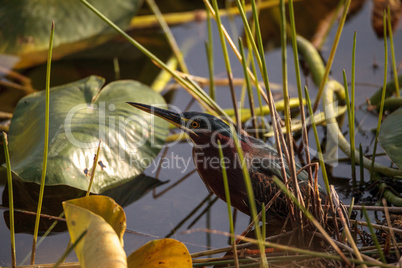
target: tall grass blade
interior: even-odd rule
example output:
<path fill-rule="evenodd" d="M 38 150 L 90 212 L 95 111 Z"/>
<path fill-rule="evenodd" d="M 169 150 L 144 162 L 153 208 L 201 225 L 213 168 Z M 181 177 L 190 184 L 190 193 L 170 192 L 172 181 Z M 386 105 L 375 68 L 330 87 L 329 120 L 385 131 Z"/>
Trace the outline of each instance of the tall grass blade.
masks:
<path fill-rule="evenodd" d="M 33 239 L 31 261 L 31 265 L 35 264 L 36 245 L 38 234 L 39 229 L 40 217 L 42 206 L 44 191 L 46 175 L 47 163 L 48 147 L 49 139 L 49 113 L 50 91 L 50 75 L 52 54 L 53 46 L 54 30 L 55 26 L 54 22 L 52 22 L 49 45 L 48 57 L 46 75 L 46 98 L 45 121 L 45 127 L 44 148 L 43 163 L 41 181 L 40 187 L 39 198 L 37 208 L 37 213 L 35 223 L 34 234 Z"/>
<path fill-rule="evenodd" d="M 299 102 L 299 106 L 301 114 L 301 120 L 302 126 L 306 126 L 305 119 L 305 113 L 304 106 L 302 89 L 298 52 L 297 39 L 296 28 L 294 15 L 293 0 L 289 0 L 289 13 L 291 33 L 291 39 L 293 51 L 295 69 L 295 73 L 297 85 L 297 89 Z M 307 127 L 303 127 L 302 130 L 303 145 L 305 154 L 306 163 L 308 166 L 311 162 L 309 150 L 309 145 Z M 312 170 L 310 165 L 307 169 L 309 176 L 309 180 L 311 185 L 313 185 Z M 313 204 L 314 208 L 316 206 Z M 314 198 L 313 201 L 314 203 Z"/>
<path fill-rule="evenodd" d="M 228 211 L 228 215 L 230 228 L 230 232 L 232 235 L 231 240 L 231 244 L 233 247 L 234 258 L 236 261 L 236 267 L 238 267 L 239 266 L 237 257 L 237 253 L 235 240 L 234 235 L 235 233 L 233 219 L 231 205 L 230 191 L 229 186 L 224 157 L 222 149 L 220 140 L 218 140 L 219 158 L 220 156 L 221 169 L 223 178 L 225 194 Z"/>
<path fill-rule="evenodd" d="M 284 163 L 283 155 L 282 152 L 281 141 L 279 132 L 280 124 L 280 119 L 277 118 L 277 113 L 271 90 L 270 90 L 268 74 L 264 55 L 264 50 L 261 33 L 259 25 L 259 21 L 258 10 L 255 1 L 251 1 L 253 14 L 253 19 L 255 23 L 258 48 L 259 49 L 254 51 L 256 57 L 260 68 L 260 72 L 264 82 L 266 88 L 267 94 L 267 102 L 270 108 L 273 128 L 276 144 L 276 148 L 280 159 L 280 163 Z M 282 178 L 287 186 L 287 174 L 285 169 L 285 165 L 280 164 L 282 166 L 281 170 Z M 282 145 L 286 147 L 286 143 L 283 143 Z M 247 26 L 247 21 L 243 23 Z"/>
<path fill-rule="evenodd" d="M 315 139 L 319 158 L 320 165 L 326 190 L 327 192 L 327 198 L 329 199 L 329 203 L 332 204 L 332 198 L 331 196 L 329 182 L 322 153 L 321 146 L 314 118 L 313 110 L 307 87 L 305 87 L 305 95 L 307 102 L 307 104 L 309 111 Z"/>
<path fill-rule="evenodd" d="M 364 173 L 363 156 L 363 151 L 361 143 L 359 145 L 359 159 L 360 175 L 360 185 L 362 186 L 364 183 Z"/>
<path fill-rule="evenodd" d="M 297 179 L 295 162 L 293 146 L 293 138 L 291 130 L 291 121 L 289 101 L 288 81 L 287 58 L 287 51 L 286 53 L 287 45 L 286 16 L 285 5 L 284 0 L 280 0 L 280 24 L 281 48 L 282 70 L 282 79 L 283 95 L 285 107 L 284 111 L 285 117 L 286 136 L 287 140 L 287 146 L 289 154 L 288 159 L 288 165 L 290 172 L 290 177 L 293 182 L 294 188 L 295 193 L 299 203 L 304 204 L 303 198 L 300 191 Z M 295 213 L 299 228 L 303 233 L 303 226 L 302 215 L 301 211 L 296 210 Z"/>
<path fill-rule="evenodd" d="M 8 189 L 9 203 L 10 233 L 11 249 L 12 267 L 16 267 L 16 260 L 15 239 L 15 235 L 14 214 L 14 206 L 12 178 L 11 167 L 10 158 L 8 148 L 8 143 L 7 134 L 4 132 L 2 132 L 3 142 L 7 172 L 7 181 Z"/>
<path fill-rule="evenodd" d="M 398 70 L 396 66 L 396 60 L 394 46 L 393 35 L 393 31 L 391 23 L 391 16 L 390 9 L 390 5 L 388 5 L 387 14 L 387 20 L 388 30 L 390 42 L 391 55 L 394 79 L 395 83 L 395 93 L 397 97 L 400 97 L 399 85 L 398 74 Z"/>
<path fill-rule="evenodd" d="M 221 26 L 222 24 L 219 12 L 218 3 L 217 5 L 217 0 L 212 0 L 212 4 L 215 12 L 215 19 L 217 24 L 220 40 L 223 53 L 223 56 L 225 61 L 225 65 L 227 73 L 229 84 L 229 86 L 232 98 L 233 108 L 235 112 L 236 123 L 238 129 L 241 129 L 241 123 L 240 116 L 239 112 L 237 108 L 237 101 L 233 83 L 233 78 L 230 61 L 228 52 L 226 44 L 225 36 L 223 30 Z"/>
<path fill-rule="evenodd" d="M 249 102 L 253 127 L 256 136 L 258 139 L 257 123 L 254 106 L 254 97 L 252 91 L 252 87 L 249 75 L 248 76 L 246 59 L 244 49 L 241 39 L 239 37 L 239 49 L 242 56 L 242 63 L 244 73 L 244 77 L 246 82 L 246 86 L 248 94 Z"/>
<path fill-rule="evenodd" d="M 387 34 L 386 13 L 384 9 L 383 16 L 383 21 L 384 41 L 384 71 L 383 86 L 379 113 L 378 120 L 375 137 L 374 144 L 373 153 L 370 172 L 370 178 L 373 182 L 374 180 L 374 167 L 378 138 L 381 124 L 384 107 L 385 96 L 386 90 L 387 76 L 388 68 L 387 70 L 388 60 L 388 55 Z"/>
<path fill-rule="evenodd" d="M 174 70 L 173 70 L 157 57 L 143 46 L 131 37 L 114 23 L 105 16 L 98 10 L 87 1 L 85 0 L 79 0 L 87 7 L 110 26 L 127 40 L 134 46 L 150 59 L 152 60 L 154 64 L 165 70 L 171 74 L 174 79 L 186 89 L 188 93 L 199 100 L 202 100 L 201 104 L 210 112 L 218 111 L 220 114 L 225 115 L 225 114 L 221 107 L 213 100 L 207 95 L 200 92 L 198 88 L 194 87 L 192 83 L 189 82 L 189 80 L 182 77 Z"/>
<path fill-rule="evenodd" d="M 261 232 L 257 218 L 257 211 L 254 194 L 250 177 L 248 169 L 244 158 L 243 151 L 239 138 L 233 125 L 231 125 L 231 130 L 235 144 L 238 156 L 239 156 L 239 161 L 242 168 L 242 172 L 245 183 L 248 199 L 249 197 L 249 204 L 252 220 L 256 221 L 255 222 L 255 231 L 261 256 L 261 265 L 264 267 L 268 267 L 268 265 L 265 254 L 265 248 L 264 239 L 261 235 Z"/>
<path fill-rule="evenodd" d="M 313 107 L 313 111 L 316 111 L 321 98 L 321 96 L 324 90 L 324 87 L 327 81 L 331 68 L 335 55 L 336 51 L 340 38 L 343 28 L 347 15 L 351 1 L 352 0 L 346 0 L 341 19 L 337 29 L 336 35 L 332 46 L 330 54 L 328 58 L 326 68 L 325 66 L 325 71 L 320 83 L 319 90 L 315 99 Z"/>
<path fill-rule="evenodd" d="M 349 131 L 350 143 L 351 159 L 354 159 L 355 154 L 354 153 L 355 149 L 352 145 L 352 139 L 354 140 L 352 136 L 352 129 L 354 122 L 352 119 L 352 110 L 350 101 L 349 97 L 349 93 L 347 79 L 345 70 L 343 68 L 343 78 L 345 94 L 345 99 L 347 108 L 347 112 Z M 352 179 L 353 187 L 355 190 L 357 186 L 356 181 L 356 176 L 355 171 L 352 164 Z"/>
<path fill-rule="evenodd" d="M 88 230 L 84 230 L 81 235 L 77 238 L 77 240 L 68 247 L 64 253 L 60 258 L 55 264 L 53 267 L 53 268 L 57 268 L 60 264 L 64 262 L 64 261 L 71 252 L 75 247 L 81 240 L 86 234 Z"/>
<path fill-rule="evenodd" d="M 354 33 L 353 43 L 352 60 L 351 86 L 351 93 L 350 114 L 349 129 L 350 133 L 350 137 L 351 157 L 352 179 L 354 188 L 355 187 L 357 187 L 356 180 L 356 170 L 355 141 L 355 123 L 354 125 L 355 117 L 355 76 L 356 56 L 356 30 Z"/>
<path fill-rule="evenodd" d="M 98 144 L 98 146 L 96 154 L 94 158 L 93 164 L 92 167 L 91 176 L 90 180 L 86 194 L 86 196 L 89 196 L 91 191 L 91 187 L 95 176 L 96 170 L 97 165 L 100 151 L 101 143 L 101 139 Z"/>
<path fill-rule="evenodd" d="M 213 47 L 213 38 L 211 20 L 211 14 L 207 7 L 206 9 L 207 17 L 208 41 L 205 43 L 207 55 L 208 64 L 209 72 L 209 87 L 210 97 L 214 100 L 216 100 L 216 93 L 214 79 L 214 74 Z"/>
<path fill-rule="evenodd" d="M 146 0 L 146 1 L 148 5 L 151 9 L 158 21 L 174 54 L 177 59 L 178 62 L 181 69 L 184 73 L 189 73 L 187 66 L 184 60 L 183 54 L 182 54 L 178 45 L 170 29 L 157 5 L 154 0 Z"/>
<path fill-rule="evenodd" d="M 363 204 L 362 210 L 367 223 L 367 225 L 371 234 L 371 236 L 373 240 L 378 252 L 380 256 L 381 261 L 384 263 L 386 263 L 386 260 L 384 256 L 383 252 L 381 248 L 378 240 L 377 237 L 376 233 L 375 233 L 365 206 Z"/>

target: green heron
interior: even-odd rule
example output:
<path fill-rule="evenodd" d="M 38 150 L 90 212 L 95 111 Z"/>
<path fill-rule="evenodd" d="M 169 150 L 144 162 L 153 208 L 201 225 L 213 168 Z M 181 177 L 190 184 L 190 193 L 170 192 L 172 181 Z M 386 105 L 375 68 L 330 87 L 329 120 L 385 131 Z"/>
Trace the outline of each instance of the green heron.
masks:
<path fill-rule="evenodd" d="M 128 102 L 132 106 L 162 118 L 183 130 L 187 133 L 193 144 L 193 159 L 197 170 L 201 178 L 209 190 L 223 200 L 226 200 L 225 195 L 224 186 L 219 154 L 218 140 L 220 141 L 227 173 L 231 202 L 232 206 L 244 213 L 250 215 L 249 203 L 241 166 L 230 127 L 222 120 L 212 115 L 198 112 L 185 112 L 180 114 L 148 105 L 138 103 Z M 274 182 L 272 178 L 275 176 L 281 179 L 282 175 L 279 155 L 275 149 L 261 140 L 240 134 L 238 135 L 244 154 L 245 163 L 248 168 L 256 202 L 260 209 L 262 203 L 267 204 L 277 193 L 280 189 Z M 282 217 L 287 216 L 288 209 L 285 200 L 285 196 L 282 192 L 268 211 L 269 215 Z M 308 175 L 306 171 L 302 170 L 297 177 L 301 193 L 305 196 L 308 190 Z M 284 159 L 287 176 L 290 177 L 288 165 Z M 321 197 L 325 199 L 325 193 L 320 190 Z M 300 169 L 299 165 L 295 166 Z"/>

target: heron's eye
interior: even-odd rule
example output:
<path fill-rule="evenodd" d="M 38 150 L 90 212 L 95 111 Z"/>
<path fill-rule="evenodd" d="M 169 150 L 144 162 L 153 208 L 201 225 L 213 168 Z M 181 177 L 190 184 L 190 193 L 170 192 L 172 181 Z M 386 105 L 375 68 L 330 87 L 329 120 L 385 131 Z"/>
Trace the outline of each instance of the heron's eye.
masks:
<path fill-rule="evenodd" d="M 200 127 L 200 123 L 195 121 L 192 121 L 191 123 L 191 127 L 194 128 L 199 128 Z"/>

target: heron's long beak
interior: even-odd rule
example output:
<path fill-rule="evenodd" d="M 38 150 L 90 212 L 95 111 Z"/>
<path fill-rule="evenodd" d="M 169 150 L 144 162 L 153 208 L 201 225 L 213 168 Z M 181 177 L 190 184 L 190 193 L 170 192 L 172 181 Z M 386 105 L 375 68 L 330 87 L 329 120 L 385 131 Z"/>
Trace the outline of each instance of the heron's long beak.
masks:
<path fill-rule="evenodd" d="M 181 114 L 176 113 L 163 109 L 148 105 L 139 103 L 131 102 L 126 102 L 129 104 L 141 110 L 157 116 L 163 119 L 184 130 L 188 130 L 185 125 L 185 122 L 189 120 L 183 117 L 179 115 Z"/>

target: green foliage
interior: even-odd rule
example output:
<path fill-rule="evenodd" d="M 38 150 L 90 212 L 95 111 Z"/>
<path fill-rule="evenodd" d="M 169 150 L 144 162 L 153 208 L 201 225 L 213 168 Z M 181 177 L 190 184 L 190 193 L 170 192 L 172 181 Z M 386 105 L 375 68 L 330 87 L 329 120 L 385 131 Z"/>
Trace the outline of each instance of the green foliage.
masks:
<path fill-rule="evenodd" d="M 113 188 L 139 175 L 153 159 L 159 151 L 164 142 L 168 131 L 166 122 L 141 111 L 132 108 L 124 102 L 128 100 L 157 105 L 164 104 L 163 98 L 146 86 L 134 81 L 120 81 L 111 83 L 101 89 L 105 79 L 94 76 L 79 81 L 51 89 L 50 97 L 50 107 L 49 146 L 48 165 L 46 177 L 46 185 L 68 185 L 86 191 L 88 186 L 94 155 L 100 138 L 102 141 L 102 146 L 99 158 L 100 163 L 97 168 L 91 192 L 96 193 Z M 26 182 L 40 182 L 43 153 L 44 118 L 45 96 L 44 92 L 39 92 L 21 99 L 17 106 L 10 126 L 9 143 L 12 171 Z M 150 129 L 151 125 L 156 127 Z"/>

